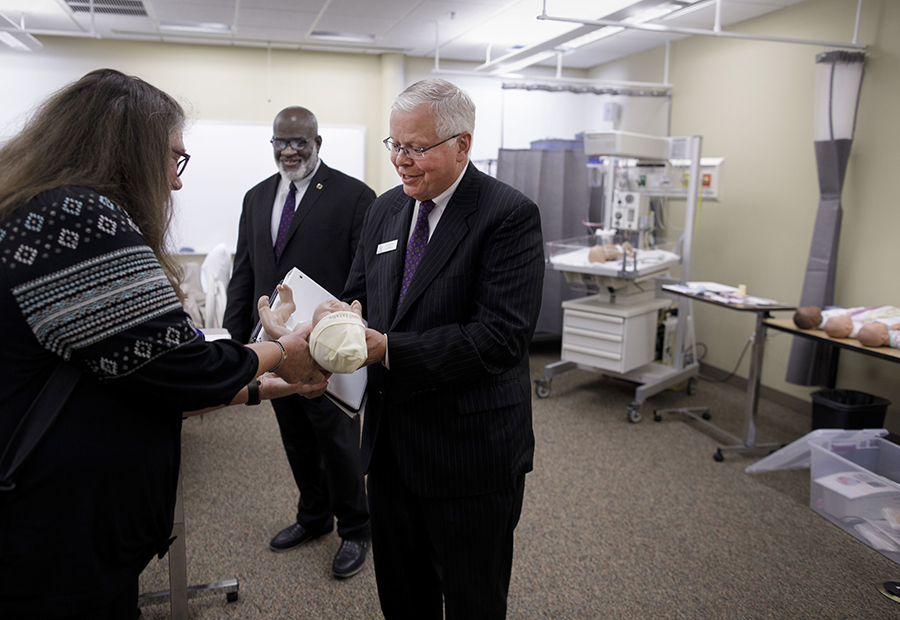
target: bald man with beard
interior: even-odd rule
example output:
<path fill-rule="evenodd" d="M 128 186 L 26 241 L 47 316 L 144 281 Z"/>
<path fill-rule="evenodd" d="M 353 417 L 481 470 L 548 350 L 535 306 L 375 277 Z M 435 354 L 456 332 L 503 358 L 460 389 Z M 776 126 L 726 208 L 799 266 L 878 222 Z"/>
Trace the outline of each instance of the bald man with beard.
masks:
<path fill-rule="evenodd" d="M 275 117 L 271 142 L 278 172 L 249 190 L 244 199 L 224 324 L 233 338 L 247 343 L 258 320 L 257 299 L 271 293 L 289 270 L 295 266 L 335 296 L 340 295 L 354 257 L 365 212 L 376 196 L 366 184 L 327 166 L 318 156 L 322 141 L 314 113 L 302 107 L 288 107 Z M 360 418 L 351 419 L 324 397 L 312 400 L 290 397 L 272 400 L 286 454 L 299 492 L 298 510 L 292 523 L 274 536 L 268 546 L 275 552 L 289 551 L 333 531 L 335 518 L 341 543 L 334 558 L 332 574 L 340 579 L 354 575 L 364 566 L 370 538 L 369 518 L 359 450 Z"/>

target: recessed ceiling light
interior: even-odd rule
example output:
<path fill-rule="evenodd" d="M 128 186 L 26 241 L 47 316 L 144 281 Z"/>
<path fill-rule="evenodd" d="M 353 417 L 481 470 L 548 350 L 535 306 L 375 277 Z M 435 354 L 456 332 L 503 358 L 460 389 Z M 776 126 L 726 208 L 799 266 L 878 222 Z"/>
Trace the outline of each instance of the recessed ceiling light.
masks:
<path fill-rule="evenodd" d="M 196 22 L 182 21 L 159 21 L 159 29 L 168 31 L 213 34 L 231 34 L 232 29 L 230 25 L 219 23 Z"/>
<path fill-rule="evenodd" d="M 4 31 L 0 31 L 0 41 L 1 41 L 10 47 L 22 51 L 30 51 L 30 48 L 21 42 L 8 32 Z"/>
<path fill-rule="evenodd" d="M 372 43 L 375 39 L 375 35 L 363 35 L 326 31 L 313 31 L 310 36 L 312 38 L 322 40 L 344 42 L 367 43 Z"/>
<path fill-rule="evenodd" d="M 0 41 L 12 48 L 21 51 L 32 51 L 40 49 L 42 46 L 41 42 L 28 33 L 21 31 L 0 31 Z"/>

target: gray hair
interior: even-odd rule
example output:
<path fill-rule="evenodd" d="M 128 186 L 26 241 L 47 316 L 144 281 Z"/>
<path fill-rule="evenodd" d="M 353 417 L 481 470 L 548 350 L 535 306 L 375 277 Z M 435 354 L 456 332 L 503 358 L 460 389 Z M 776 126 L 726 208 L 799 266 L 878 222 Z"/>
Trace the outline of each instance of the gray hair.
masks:
<path fill-rule="evenodd" d="M 432 78 L 417 82 L 410 86 L 397 97 L 392 106 L 392 111 L 410 112 L 422 105 L 428 105 L 435 119 L 435 129 L 438 136 L 443 137 L 468 132 L 473 134 L 475 123 L 475 105 L 467 93 L 447 80 L 436 78 Z"/>

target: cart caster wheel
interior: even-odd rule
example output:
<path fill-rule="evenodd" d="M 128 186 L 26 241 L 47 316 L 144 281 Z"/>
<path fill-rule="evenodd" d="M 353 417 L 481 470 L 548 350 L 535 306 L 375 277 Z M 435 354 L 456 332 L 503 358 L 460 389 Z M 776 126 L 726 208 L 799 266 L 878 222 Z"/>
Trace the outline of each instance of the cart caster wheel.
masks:
<path fill-rule="evenodd" d="M 551 391 L 550 387 L 549 382 L 545 381 L 536 381 L 535 386 L 535 393 L 538 398 L 544 399 L 549 397 Z"/>
<path fill-rule="evenodd" d="M 711 419 L 711 415 L 708 411 L 701 413 L 701 417 L 705 420 L 709 420 Z"/>
<path fill-rule="evenodd" d="M 721 449 L 718 449 L 714 455 L 713 456 L 714 460 L 717 462 L 723 462 L 724 460 L 724 456 L 722 453 Z"/>
<path fill-rule="evenodd" d="M 628 407 L 627 412 L 627 417 L 629 422 L 634 423 L 639 423 L 642 419 L 642 415 L 639 410 L 632 407 Z"/>
<path fill-rule="evenodd" d="M 662 420 L 662 415 L 656 410 L 654 410 L 653 414 L 653 418 L 655 422 L 661 422 Z"/>
<path fill-rule="evenodd" d="M 226 601 L 230 603 L 235 602 L 238 600 L 239 594 L 238 592 L 227 592 L 226 595 Z"/>
<path fill-rule="evenodd" d="M 695 378 L 691 377 L 687 382 L 686 393 L 691 396 L 695 395 L 697 391 L 697 382 Z"/>

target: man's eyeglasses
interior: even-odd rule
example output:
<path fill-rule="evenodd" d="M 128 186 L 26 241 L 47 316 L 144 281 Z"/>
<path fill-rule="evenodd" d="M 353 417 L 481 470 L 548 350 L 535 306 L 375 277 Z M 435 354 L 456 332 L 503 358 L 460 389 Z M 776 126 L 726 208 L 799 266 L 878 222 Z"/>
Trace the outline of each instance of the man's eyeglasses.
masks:
<path fill-rule="evenodd" d="M 427 147 L 420 148 L 412 147 L 402 147 L 389 137 L 383 140 L 385 147 L 390 151 L 392 155 L 397 155 L 401 150 L 409 159 L 419 160 L 424 158 L 426 152 L 449 141 L 461 135 L 460 133 Z"/>
<path fill-rule="evenodd" d="M 293 150 L 299 151 L 307 145 L 309 141 L 305 139 L 290 139 L 288 140 L 275 138 L 273 137 L 270 141 L 274 148 L 280 150 L 284 150 L 289 144 Z"/>
<path fill-rule="evenodd" d="M 185 152 L 183 152 L 174 148 L 171 148 L 172 151 L 180 157 L 175 163 L 176 167 L 176 175 L 180 177 L 186 166 L 191 156 Z"/>

